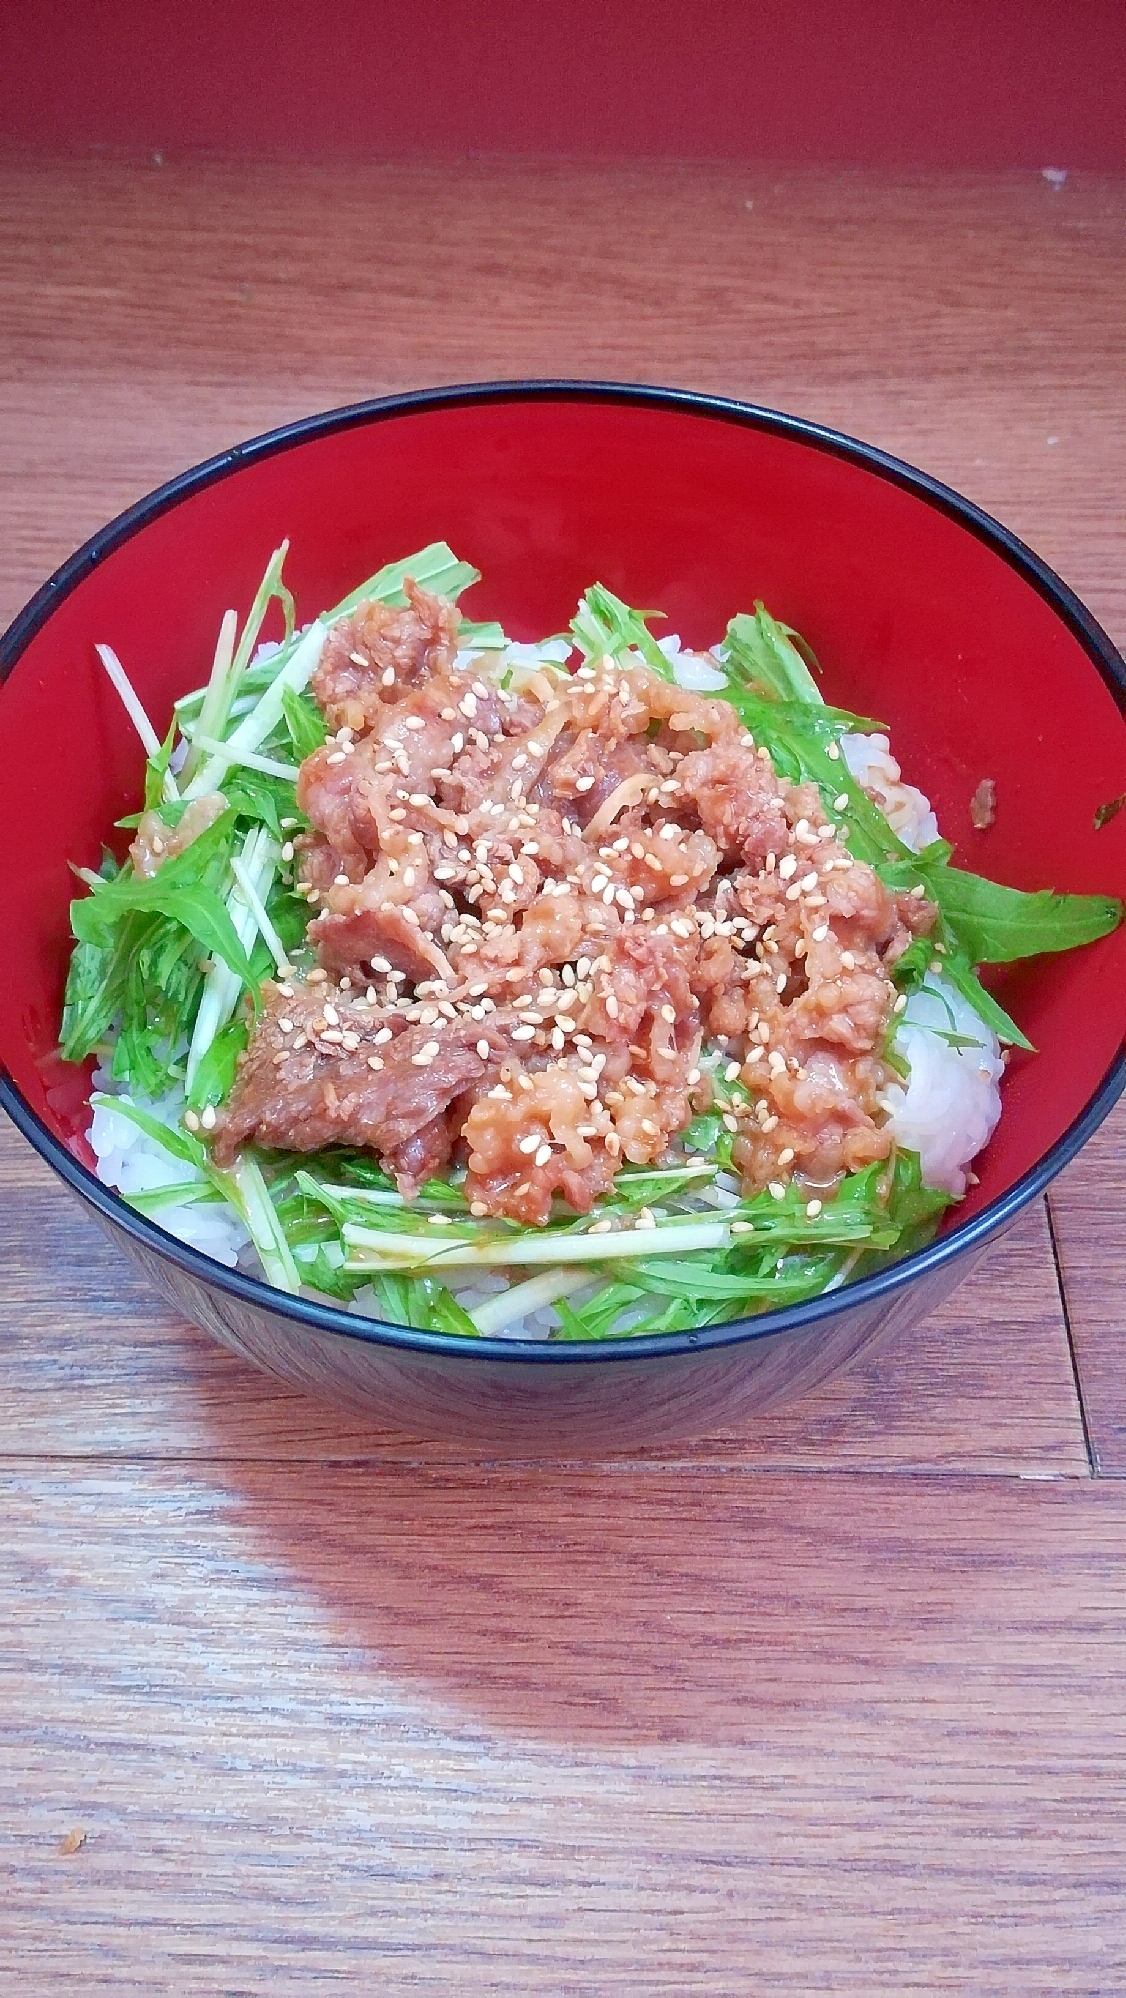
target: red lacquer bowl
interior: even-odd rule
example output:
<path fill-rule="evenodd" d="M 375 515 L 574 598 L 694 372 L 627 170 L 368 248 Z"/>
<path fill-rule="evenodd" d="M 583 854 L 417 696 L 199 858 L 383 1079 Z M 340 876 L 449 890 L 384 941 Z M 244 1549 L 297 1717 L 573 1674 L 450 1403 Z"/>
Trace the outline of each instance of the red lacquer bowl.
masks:
<path fill-rule="evenodd" d="M 1007 975 L 998 992 L 1040 1052 L 1012 1063 L 1001 1126 L 977 1168 L 981 1181 L 934 1244 L 878 1275 L 791 1310 L 698 1332 L 587 1347 L 455 1338 L 388 1326 L 276 1292 L 183 1246 L 99 1184 L 85 1142 L 88 1081 L 54 1054 L 68 953 L 69 861 L 93 865 L 115 819 L 136 806 L 140 748 L 93 655 L 95 640 L 114 644 L 160 731 L 177 695 L 203 679 L 223 609 L 248 604 L 273 546 L 291 538 L 287 577 L 308 619 L 384 561 L 442 537 L 484 573 L 465 608 L 527 638 L 566 626 L 580 591 L 597 577 L 632 603 L 660 606 L 688 643 L 712 643 L 732 613 L 760 598 L 815 647 L 832 702 L 886 720 L 905 773 L 929 793 L 959 862 L 1022 888 L 1119 891 L 1126 877 L 1126 812 L 1095 833 L 1095 809 L 1126 785 L 1125 666 L 1099 627 L 1065 586 L 1003 528 L 921 473 L 836 433 L 745 405 L 653 389 L 538 382 L 474 387 L 376 401 L 278 430 L 194 469 L 130 510 L 86 545 L 40 591 L 1 641 L 0 772 L 20 860 L 0 877 L 6 968 L 0 992 L 0 1101 L 35 1147 L 187 1315 L 269 1369 L 403 1426 L 525 1448 L 601 1450 L 698 1432 L 823 1380 L 889 1328 L 909 1325 L 941 1300 L 1098 1126 L 1126 1081 L 1126 933 Z M 983 776 L 997 784 L 997 821 L 985 835 L 972 829 L 968 802 Z"/>

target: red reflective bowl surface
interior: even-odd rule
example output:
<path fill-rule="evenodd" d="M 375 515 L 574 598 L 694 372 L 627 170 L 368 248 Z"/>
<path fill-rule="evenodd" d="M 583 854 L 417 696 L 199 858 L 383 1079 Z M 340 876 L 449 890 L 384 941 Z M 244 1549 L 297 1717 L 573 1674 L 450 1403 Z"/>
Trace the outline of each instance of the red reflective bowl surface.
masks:
<path fill-rule="evenodd" d="M 1012 1061 L 1000 1128 L 977 1168 L 981 1181 L 933 1247 L 881 1277 L 783 1315 L 633 1347 L 530 1349 L 385 1330 L 232 1277 L 133 1215 L 88 1174 L 86 1080 L 54 1055 L 68 952 L 69 863 L 95 864 L 115 819 L 137 805 L 142 752 L 92 650 L 98 639 L 114 645 L 161 734 L 176 696 L 205 677 L 222 611 L 248 606 L 271 550 L 286 535 L 292 544 L 285 574 L 306 620 L 384 562 L 440 537 L 484 573 L 462 607 L 526 639 L 566 627 L 581 589 L 597 577 L 632 603 L 659 606 L 688 643 L 710 644 L 756 597 L 806 637 L 821 659 L 828 700 L 885 721 L 906 776 L 929 794 L 959 864 L 1020 887 L 1120 892 L 1126 877 L 1126 812 L 1095 833 L 1095 809 L 1126 786 L 1123 663 L 1083 607 L 1028 551 L 956 495 L 865 446 L 769 412 L 661 391 L 534 383 L 389 399 L 273 433 L 183 476 L 94 538 L 36 597 L 2 642 L 7 677 L 0 700 L 0 777 L 19 862 L 0 877 L 7 974 L 0 988 L 2 1100 L 28 1135 L 196 1318 L 246 1305 L 293 1335 L 316 1328 L 319 1352 L 342 1334 L 466 1367 L 502 1361 L 552 1373 L 682 1353 L 817 1329 L 864 1298 L 902 1296 L 1007 1223 L 1093 1129 L 1120 1089 L 1126 1012 L 1126 934 L 1002 975 L 995 987 L 1039 1052 Z M 997 820 L 986 834 L 972 829 L 968 802 L 982 777 L 996 782 Z"/>

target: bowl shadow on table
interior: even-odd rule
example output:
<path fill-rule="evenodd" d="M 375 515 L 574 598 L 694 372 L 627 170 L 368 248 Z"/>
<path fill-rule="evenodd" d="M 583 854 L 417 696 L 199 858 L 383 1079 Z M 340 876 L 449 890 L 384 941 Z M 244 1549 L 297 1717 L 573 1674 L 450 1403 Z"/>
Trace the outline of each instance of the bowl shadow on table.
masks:
<path fill-rule="evenodd" d="M 480 1722 L 514 1735 L 566 1740 L 750 1741 L 832 1689 L 843 1696 L 924 1654 L 950 1656 L 996 1627 L 999 1591 L 1019 1568 L 1004 1519 L 1013 1487 L 917 1478 L 909 1501 L 900 1477 L 843 1477 L 850 1468 L 942 1470 L 943 1443 L 933 1427 L 928 1464 L 922 1437 L 885 1420 L 899 1385 L 934 1417 L 959 1331 L 954 1304 L 878 1363 L 738 1435 L 597 1464 L 557 1462 L 465 1461 L 445 1446 L 398 1443 L 337 1417 L 329 1463 L 256 1464 L 238 1456 L 247 1434 L 237 1395 L 209 1406 L 210 1461 L 258 1555 L 350 1660 L 369 1693 L 386 1700 L 387 1683 L 471 1729 Z M 998 1404 L 983 1407 L 981 1366 L 964 1356 L 977 1390 L 977 1432 L 970 1438 L 944 1401 L 965 1470 L 1034 1465 L 1035 1445 Z M 1028 1216 L 983 1289 L 979 1278 L 966 1298 L 970 1314 L 1006 1293 L 1011 1318 L 1043 1215 Z M 1013 1326 L 1041 1388 L 1063 1369 L 1050 1315 Z M 1062 1413 L 1054 1445 L 1042 1429 L 1035 1477 L 1083 1474 L 1077 1412 L 1073 1437 Z M 1001 1500 L 996 1529 L 981 1524 Z M 1000 1339 L 999 1366 L 1013 1357 Z"/>

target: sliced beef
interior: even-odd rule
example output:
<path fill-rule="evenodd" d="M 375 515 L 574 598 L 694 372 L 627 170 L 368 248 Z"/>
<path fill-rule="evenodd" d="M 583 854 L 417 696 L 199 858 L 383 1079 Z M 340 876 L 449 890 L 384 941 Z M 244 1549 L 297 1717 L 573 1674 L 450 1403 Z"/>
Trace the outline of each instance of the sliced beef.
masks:
<path fill-rule="evenodd" d="M 452 1101 L 512 1052 L 506 1035 L 490 1024 L 458 1019 L 426 1025 L 388 1019 L 378 1008 L 365 1006 L 329 984 L 264 987 L 264 1007 L 214 1138 L 216 1163 L 230 1165 L 242 1143 L 252 1142 L 267 1148 L 306 1152 L 337 1144 L 370 1148 L 393 1163 L 395 1154 L 443 1115 Z M 426 1145 L 426 1170 L 433 1170 L 434 1138 Z M 413 1191 L 412 1155 L 402 1170 Z M 390 1026 L 391 1039 L 380 1038 Z"/>
<path fill-rule="evenodd" d="M 423 589 L 408 578 L 403 585 L 408 605 L 396 609 L 378 602 L 361 603 L 351 617 L 331 628 L 311 683 L 311 690 L 333 731 L 347 725 L 355 732 L 373 726 L 383 705 L 397 700 L 407 688 L 452 664 L 457 649 L 458 613 L 452 603 Z"/>
<path fill-rule="evenodd" d="M 728 703 L 685 692 L 645 667 L 594 660 L 575 675 L 519 669 L 510 688 L 455 662 L 457 613 L 409 584 L 406 609 L 363 606 L 327 643 L 312 687 L 336 733 L 301 769 L 297 797 L 314 830 L 298 839 L 297 873 L 311 907 L 308 940 L 331 979 L 271 992 L 216 1135 L 216 1157 L 226 1163 L 242 1142 L 305 1151 L 340 1142 L 372 1148 L 409 1192 L 427 1175 L 462 1165 L 476 1210 L 542 1224 L 559 1201 L 586 1212 L 625 1161 L 654 1163 L 711 1095 L 700 1049 L 720 1043 L 722 1083 L 737 1076 L 734 1156 L 748 1190 L 797 1174 L 817 1189 L 888 1150 L 881 1096 L 891 1074 L 881 1056 L 896 994 L 889 968 L 914 936 L 928 934 L 937 912 L 923 897 L 893 895 L 838 837 L 817 787 L 783 781 Z"/>

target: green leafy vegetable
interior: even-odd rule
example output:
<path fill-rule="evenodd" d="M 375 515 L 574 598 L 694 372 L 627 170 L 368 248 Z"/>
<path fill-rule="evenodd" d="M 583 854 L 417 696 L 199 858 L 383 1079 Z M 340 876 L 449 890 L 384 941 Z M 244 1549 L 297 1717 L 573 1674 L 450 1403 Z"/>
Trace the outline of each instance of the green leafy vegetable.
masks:
<path fill-rule="evenodd" d="M 821 703 L 822 697 L 809 668 L 820 671 L 816 657 L 794 629 L 773 618 L 757 599 L 753 615 L 739 614 L 729 622 L 724 645 L 724 656 L 735 678 L 765 692 L 776 699 L 816 705 Z"/>
<path fill-rule="evenodd" d="M 237 1020 L 229 1023 L 213 1040 L 198 1064 L 187 1097 L 188 1106 L 196 1110 L 223 1102 L 234 1082 L 239 1054 L 243 1052 L 248 1042 L 248 1030 L 245 1022 Z"/>
<path fill-rule="evenodd" d="M 1023 892 L 947 866 L 924 869 L 924 879 L 931 885 L 945 919 L 973 963 L 1005 963 L 1039 954 L 1073 949 L 1108 934 L 1123 920 L 1122 901 L 1103 895 L 1060 894 L 1050 890 Z"/>
<path fill-rule="evenodd" d="M 327 738 L 327 725 L 319 708 L 309 695 L 285 688 L 282 697 L 282 708 L 293 752 L 299 762 L 319 749 Z"/>
<path fill-rule="evenodd" d="M 664 679 L 671 680 L 672 672 L 668 661 L 647 627 L 647 620 L 664 615 L 659 612 L 633 610 L 604 586 L 596 583 L 589 588 L 581 600 L 570 628 L 575 647 L 587 658 L 607 656 L 616 657 L 630 649 L 636 649 L 648 665 Z"/>

